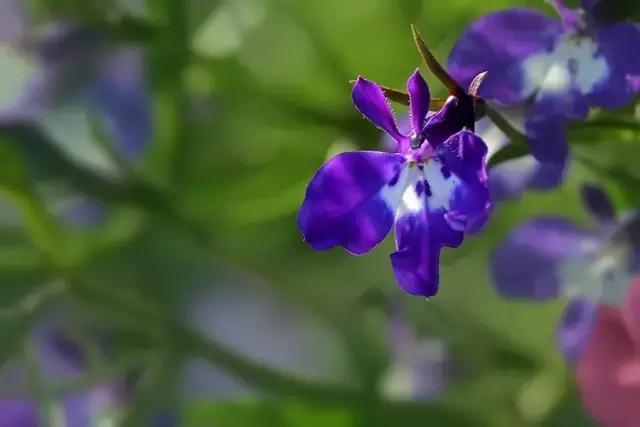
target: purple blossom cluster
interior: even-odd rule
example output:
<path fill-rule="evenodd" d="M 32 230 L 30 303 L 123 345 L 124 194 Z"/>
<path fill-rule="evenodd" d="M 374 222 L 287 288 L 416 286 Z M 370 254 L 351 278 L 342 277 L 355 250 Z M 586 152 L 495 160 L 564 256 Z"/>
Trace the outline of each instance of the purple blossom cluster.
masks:
<path fill-rule="evenodd" d="M 383 131 L 383 152 L 366 151 L 343 153 L 329 160 L 310 181 L 297 221 L 306 242 L 319 251 L 339 245 L 358 256 L 379 244 L 394 226 L 396 251 L 389 255 L 397 283 L 409 294 L 431 297 L 438 291 L 440 249 L 461 246 L 465 234 L 478 232 L 485 225 L 496 202 L 517 198 L 526 190 L 549 190 L 561 184 L 571 163 L 567 132 L 569 125 L 586 120 L 593 109 L 617 109 L 630 103 L 640 90 L 640 26 L 606 13 L 616 2 L 585 0 L 574 10 L 561 0 L 548 0 L 558 17 L 523 8 L 494 11 L 470 24 L 453 46 L 445 72 L 417 34 L 416 43 L 427 66 L 449 91 L 450 97 L 438 107 L 418 70 L 408 80 L 406 92 L 379 86 L 359 76 L 353 87 L 352 99 L 357 111 Z M 602 330 L 618 328 L 628 320 L 630 284 L 640 271 L 639 217 L 635 210 L 618 214 L 605 191 L 597 185 L 584 185 L 581 198 L 595 225 L 586 228 L 558 216 L 538 216 L 517 227 L 494 249 L 490 262 L 491 277 L 500 296 L 541 301 L 564 297 L 569 301 L 556 332 L 559 348 L 580 373 L 581 389 L 595 415 L 613 427 L 630 427 L 628 414 L 637 414 L 637 409 L 625 403 L 637 398 L 637 371 L 598 373 L 597 362 L 617 370 L 617 363 L 636 364 L 639 356 L 626 336 L 615 345 L 626 352 L 617 359 L 600 351 L 598 343 L 612 340 Z M 507 158 L 489 168 L 487 162 L 511 144 L 520 142 L 526 142 L 528 154 Z M 397 124 L 387 100 L 408 104 L 410 113 Z M 602 383 L 621 397 L 603 402 L 595 398 Z M 640 311 L 635 307 L 630 315 L 635 319 Z"/>
<path fill-rule="evenodd" d="M 396 249 L 390 256 L 395 278 L 402 289 L 410 294 L 432 297 L 439 289 L 439 255 L 442 247 L 459 247 L 466 233 L 479 232 L 487 221 L 495 202 L 516 197 L 527 189 L 550 189 L 561 183 L 569 163 L 569 151 L 565 132 L 570 123 L 585 119 L 591 107 L 616 108 L 627 104 L 640 89 L 640 53 L 633 52 L 640 44 L 640 29 L 635 24 L 601 19 L 596 1 L 584 2 L 580 9 L 570 9 L 560 0 L 550 2 L 559 15 L 559 20 L 530 9 L 511 9 L 491 13 L 472 23 L 455 45 L 448 60 L 448 72 L 438 64 L 420 36 L 414 31 L 418 48 L 427 66 L 449 90 L 451 96 L 434 112 L 429 89 L 418 70 L 408 79 L 406 92 L 385 88 L 359 76 L 353 87 L 352 99 L 357 111 L 383 131 L 385 152 L 364 151 L 339 154 L 321 167 L 309 184 L 298 218 L 298 224 L 307 243 L 319 251 L 342 245 L 351 254 L 361 255 L 371 250 L 394 228 Z M 487 168 L 487 160 L 512 142 L 505 132 L 505 124 L 526 140 L 530 154 Z M 409 117 L 397 124 L 388 99 L 401 100 L 409 106 Z M 545 242 L 562 253 L 579 253 L 582 247 L 568 248 L 553 241 Z M 537 292 L 544 292 L 552 284 L 536 281 Z M 498 271 L 498 283 L 509 281 L 508 273 Z M 542 227 L 555 224 L 542 219 L 535 223 Z M 520 259 L 516 251 L 505 250 L 508 255 Z M 521 280 L 516 286 L 526 289 Z"/>

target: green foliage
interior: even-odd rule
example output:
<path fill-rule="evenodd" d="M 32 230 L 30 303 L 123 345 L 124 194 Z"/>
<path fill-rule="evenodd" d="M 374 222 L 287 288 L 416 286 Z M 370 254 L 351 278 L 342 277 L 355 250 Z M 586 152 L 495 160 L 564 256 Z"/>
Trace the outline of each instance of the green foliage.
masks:
<path fill-rule="evenodd" d="M 521 200 L 500 205 L 484 234 L 467 239 L 461 250 L 444 250 L 440 293 L 431 302 L 409 297 L 396 288 L 388 262 L 389 240 L 365 257 L 351 257 L 339 250 L 315 253 L 302 242 L 294 220 L 308 180 L 331 152 L 347 148 L 377 148 L 381 136 L 350 106 L 349 81 L 360 74 L 391 87 L 403 87 L 405 77 L 421 63 L 412 43 L 410 25 L 414 23 L 442 63 L 465 24 L 498 7 L 527 6 L 549 11 L 543 0 L 357 1 L 212 0 L 86 1 L 29 0 L 34 23 L 69 16 L 103 31 L 119 45 L 138 45 L 145 53 L 154 109 L 154 138 L 141 165 L 114 164 L 111 176 L 73 153 L 84 144 L 94 144 L 104 135 L 60 141 L 40 124 L 11 125 L 0 130 L 0 366 L 18 354 L 30 327 L 47 319 L 47 309 L 61 300 L 70 301 L 107 331 L 113 341 L 112 364 L 118 368 L 134 360 L 143 377 L 141 389 L 123 418 L 125 425 L 139 425 L 158 409 L 177 409 L 187 427 L 399 426 L 406 425 L 515 427 L 589 425 L 554 343 L 554 329 L 563 302 L 537 305 L 500 300 L 488 280 L 487 261 L 493 247 L 517 224 L 539 213 L 558 214 L 583 223 L 585 215 L 577 198 L 581 181 L 597 179 L 613 191 L 619 208 L 639 205 L 637 161 L 639 126 L 633 109 L 599 113 L 569 131 L 575 161 L 565 184 L 554 192 L 526 194 Z M 248 353 L 238 340 L 275 348 L 287 324 L 253 337 L 241 326 L 228 341 L 190 321 L 197 289 L 243 288 L 250 283 L 313 319 L 296 316 L 290 325 L 319 325 L 310 338 L 304 330 L 280 350 L 290 357 L 284 366 L 260 359 L 260 349 Z M 409 325 L 421 335 L 441 338 L 452 352 L 456 372 L 443 395 L 432 402 L 395 402 L 382 395 L 379 385 L 391 357 L 387 339 L 388 316 L 379 301 L 398 300 L 406 309 Z M 186 361 L 204 359 L 260 393 L 260 398 L 200 396 L 193 399 L 178 386 Z M 70 196 L 104 201 L 110 210 L 102 223 L 80 230 L 62 221 L 57 201 Z M 527 152 L 522 140 L 491 160 L 495 164 Z M 635 16 L 640 12 L 635 0 L 618 3 L 616 11 Z M 432 76 L 428 76 L 435 97 L 447 93 Z M 236 301 L 238 311 L 260 318 L 262 306 L 254 312 Z M 298 350 L 306 344 L 316 355 Z M 296 365 L 302 358 L 308 371 Z M 323 346 L 307 344 L 317 339 Z"/>

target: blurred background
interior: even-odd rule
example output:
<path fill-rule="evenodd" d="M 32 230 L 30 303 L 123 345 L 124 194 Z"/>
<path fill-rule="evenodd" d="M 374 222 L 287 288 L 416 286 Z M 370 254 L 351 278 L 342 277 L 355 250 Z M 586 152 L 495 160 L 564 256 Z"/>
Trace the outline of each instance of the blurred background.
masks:
<path fill-rule="evenodd" d="M 430 301 L 406 295 L 396 286 L 388 260 L 391 238 L 367 256 L 354 257 L 339 249 L 317 253 L 303 242 L 294 219 L 310 177 L 328 157 L 342 151 L 380 146 L 380 134 L 351 106 L 349 81 L 360 74 L 388 86 L 403 87 L 407 76 L 420 64 L 408 26 L 415 23 L 442 63 L 465 26 L 487 12 L 506 7 L 525 6 L 554 13 L 543 0 L 395 0 L 343 1 L 235 0 L 0 0 L 0 364 L 0 426 L 363 426 L 410 425 L 447 426 L 589 426 L 569 368 L 556 347 L 554 333 L 564 301 L 542 304 L 500 300 L 489 281 L 487 263 L 492 249 L 517 224 L 540 213 L 556 213 L 583 223 L 586 219 L 577 191 L 580 183 L 598 176 L 621 208 L 633 205 L 634 189 L 573 163 L 566 184 L 551 193 L 529 193 L 519 201 L 500 204 L 484 233 L 467 238 L 461 250 L 444 249 L 440 293 Z M 573 139 L 589 139 L 589 155 L 605 167 L 615 165 L 634 174 L 635 130 L 606 128 L 574 134 Z M 444 96 L 444 87 L 428 75 L 433 95 Z M 624 149 L 607 150 L 613 142 Z"/>

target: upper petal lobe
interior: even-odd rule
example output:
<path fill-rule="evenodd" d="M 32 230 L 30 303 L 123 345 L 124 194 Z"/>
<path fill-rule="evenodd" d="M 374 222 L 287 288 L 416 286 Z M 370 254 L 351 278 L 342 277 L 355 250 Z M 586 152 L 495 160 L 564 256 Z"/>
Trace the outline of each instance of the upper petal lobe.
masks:
<path fill-rule="evenodd" d="M 414 74 L 409 78 L 407 85 L 407 89 L 410 99 L 410 115 L 414 131 L 417 133 L 422 131 L 429 110 L 430 96 L 429 88 L 419 71 L 417 69 Z"/>
<path fill-rule="evenodd" d="M 359 76 L 352 90 L 352 100 L 355 106 L 364 116 L 391 136 L 394 140 L 400 144 L 405 138 L 398 130 L 393 112 L 387 101 L 381 88 L 375 83 Z"/>

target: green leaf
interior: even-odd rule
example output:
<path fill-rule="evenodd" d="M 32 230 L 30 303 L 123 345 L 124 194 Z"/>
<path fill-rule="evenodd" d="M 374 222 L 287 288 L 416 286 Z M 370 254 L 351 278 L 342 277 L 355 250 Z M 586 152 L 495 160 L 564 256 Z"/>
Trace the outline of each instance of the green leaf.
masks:
<path fill-rule="evenodd" d="M 311 427 L 322 427 L 326 426 L 339 427 L 346 427 L 354 425 L 354 413 L 346 409 L 336 408 L 316 407 L 295 402 L 285 401 L 239 401 L 231 402 L 209 401 L 201 401 L 187 406 L 185 412 L 184 427 L 214 426 L 219 427 L 296 427 L 300 426 Z"/>
<path fill-rule="evenodd" d="M 489 159 L 489 166 L 495 166 L 506 161 L 521 157 L 529 154 L 527 146 L 523 144 L 517 143 L 511 143 L 499 151 Z"/>
<path fill-rule="evenodd" d="M 0 169 L 0 191 L 12 194 L 19 192 L 24 192 L 29 186 L 29 176 L 25 161 L 21 153 L 19 148 L 13 140 L 0 134 L 0 163 L 3 165 Z"/>

